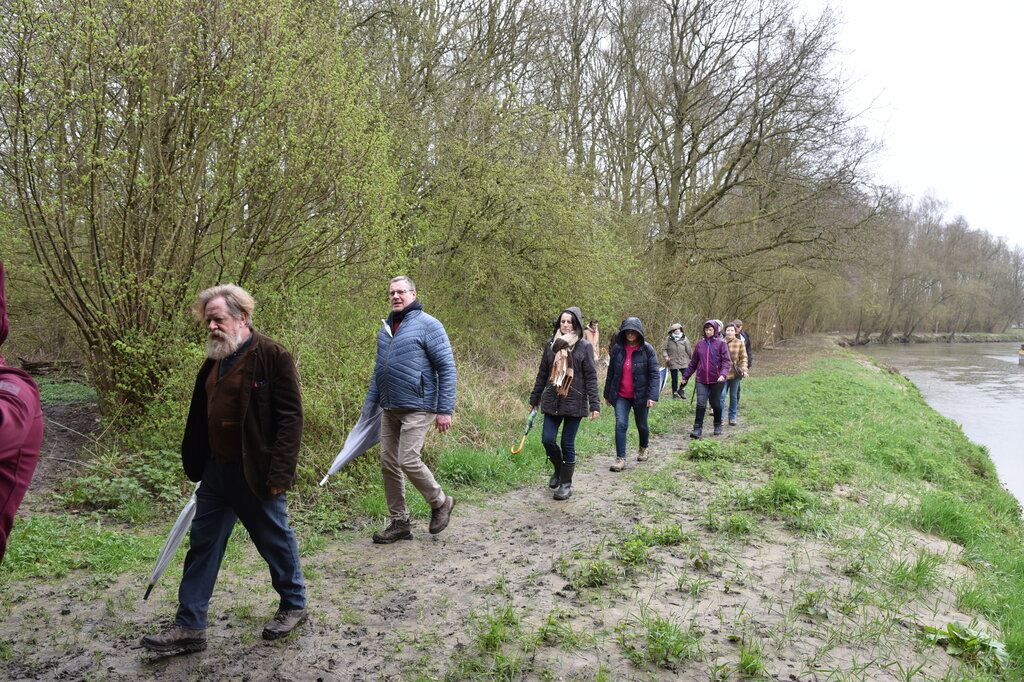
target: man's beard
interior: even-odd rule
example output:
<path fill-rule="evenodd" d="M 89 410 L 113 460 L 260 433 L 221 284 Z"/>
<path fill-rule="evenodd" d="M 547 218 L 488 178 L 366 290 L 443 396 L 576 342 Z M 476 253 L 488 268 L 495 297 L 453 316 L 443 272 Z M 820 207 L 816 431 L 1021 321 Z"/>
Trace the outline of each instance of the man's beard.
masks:
<path fill-rule="evenodd" d="M 228 357 L 238 350 L 244 341 L 244 336 L 241 329 L 233 338 L 219 331 L 212 331 L 208 333 L 208 342 L 206 352 L 207 357 L 214 360 L 219 360 Z"/>

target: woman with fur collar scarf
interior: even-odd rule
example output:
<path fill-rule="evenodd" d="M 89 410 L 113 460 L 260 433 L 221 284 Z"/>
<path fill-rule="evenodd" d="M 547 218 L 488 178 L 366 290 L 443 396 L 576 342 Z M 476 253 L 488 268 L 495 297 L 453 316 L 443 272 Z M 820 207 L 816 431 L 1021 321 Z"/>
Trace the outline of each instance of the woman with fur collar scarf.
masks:
<path fill-rule="evenodd" d="M 581 312 L 576 306 L 562 311 L 555 322 L 553 337 L 546 343 L 529 403 L 534 411 L 539 407 L 544 416 L 542 443 L 555 471 L 549 481 L 549 488 L 555 489 L 554 500 L 565 500 L 571 496 L 571 488 L 576 459 L 575 438 L 583 417 L 597 418 L 600 409 L 596 370 L 592 346 L 582 335 L 583 328 Z M 557 433 L 561 427 L 561 440 Z"/>

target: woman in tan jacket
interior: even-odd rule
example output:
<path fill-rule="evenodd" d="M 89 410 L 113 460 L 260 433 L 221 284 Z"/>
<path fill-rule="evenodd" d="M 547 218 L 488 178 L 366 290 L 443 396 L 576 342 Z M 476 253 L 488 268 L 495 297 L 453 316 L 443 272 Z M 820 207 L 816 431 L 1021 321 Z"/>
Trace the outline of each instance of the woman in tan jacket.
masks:
<path fill-rule="evenodd" d="M 662 346 L 662 360 L 665 367 L 670 370 L 672 382 L 672 395 L 674 399 L 685 399 L 685 388 L 679 386 L 679 373 L 687 367 L 692 356 L 692 346 L 685 334 L 681 325 L 677 323 L 671 326 Z"/>
<path fill-rule="evenodd" d="M 722 393 L 722 408 L 724 412 L 726 401 L 726 392 L 729 396 L 729 402 L 728 423 L 731 427 L 736 425 L 739 402 L 740 385 L 741 379 L 748 376 L 748 358 L 744 341 L 737 333 L 737 328 L 734 323 L 730 323 L 725 326 L 724 335 L 729 348 L 732 365 L 728 374 L 725 389 Z"/>

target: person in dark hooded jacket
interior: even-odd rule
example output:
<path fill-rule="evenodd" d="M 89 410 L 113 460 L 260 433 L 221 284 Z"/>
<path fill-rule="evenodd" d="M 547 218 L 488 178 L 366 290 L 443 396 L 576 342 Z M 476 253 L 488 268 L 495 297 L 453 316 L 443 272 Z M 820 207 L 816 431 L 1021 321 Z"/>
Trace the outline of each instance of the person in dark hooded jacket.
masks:
<path fill-rule="evenodd" d="M 690 376 L 696 376 L 697 384 L 697 403 L 694 426 L 690 434 L 690 438 L 699 439 L 702 435 L 702 428 L 708 402 L 710 400 L 714 417 L 714 435 L 720 435 L 722 431 L 722 392 L 732 364 L 728 345 L 725 340 L 719 337 L 720 326 L 716 320 L 707 320 L 703 327 L 703 338 L 695 344 L 690 362 L 683 374 L 683 387 L 688 381 Z"/>
<path fill-rule="evenodd" d="M 554 500 L 565 500 L 571 496 L 571 488 L 576 459 L 575 438 L 582 418 L 589 414 L 590 420 L 598 417 L 600 405 L 593 346 L 583 337 L 582 317 L 578 307 L 569 307 L 561 313 L 555 323 L 554 336 L 546 343 L 530 399 L 530 406 L 535 410 L 539 407 L 544 416 L 542 442 L 555 471 L 549 481 L 549 487 L 555 489 Z M 560 443 L 558 436 L 559 427 L 562 431 Z"/>
<path fill-rule="evenodd" d="M 40 405 L 40 392 L 34 381 L 24 371 L 7 366 L 5 358 L 0 355 L 0 562 L 2 562 L 16 512 L 32 479 L 39 457 L 43 434 L 43 417 Z M 0 261 L 0 346 L 6 340 L 8 332 L 8 322 L 4 283 L 4 266 Z"/>
<path fill-rule="evenodd" d="M 618 472 L 623 470 L 626 457 L 626 440 L 629 413 L 632 409 L 639 437 L 638 461 L 648 460 L 649 434 L 648 411 L 657 401 L 661 386 L 658 356 L 653 346 L 644 340 L 644 330 L 641 321 L 633 316 L 624 320 L 612 343 L 604 391 L 604 398 L 610 406 L 614 406 L 616 419 L 615 441 L 616 447 L 616 458 L 609 470 Z"/>

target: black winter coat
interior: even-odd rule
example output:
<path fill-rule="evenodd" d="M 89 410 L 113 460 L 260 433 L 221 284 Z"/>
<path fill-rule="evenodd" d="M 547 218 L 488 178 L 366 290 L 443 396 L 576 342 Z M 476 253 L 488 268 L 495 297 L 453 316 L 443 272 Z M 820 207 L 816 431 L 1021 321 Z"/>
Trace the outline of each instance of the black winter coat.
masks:
<path fill-rule="evenodd" d="M 577 342 L 570 354 L 572 361 L 574 377 L 566 396 L 558 395 L 555 388 L 549 384 L 554 355 L 551 348 L 553 341 L 547 341 L 530 399 L 530 405 L 539 405 L 542 413 L 554 416 L 585 417 L 591 412 L 596 412 L 600 410 L 597 376 L 593 347 L 589 342 L 581 338 Z"/>
<path fill-rule="evenodd" d="M 655 348 L 644 340 L 643 326 L 638 318 L 630 317 L 625 320 L 615 336 L 611 349 L 604 390 L 604 398 L 613 405 L 617 400 L 626 355 L 624 347 L 625 330 L 636 331 L 640 337 L 640 346 L 632 355 L 632 370 L 634 390 L 633 406 L 646 406 L 646 400 L 658 401 L 661 385 L 660 366 Z"/>
<path fill-rule="evenodd" d="M 582 315 L 579 307 L 570 307 L 563 310 L 553 322 L 553 330 L 557 332 L 559 328 L 559 319 L 567 313 L 572 317 L 574 330 L 579 339 L 570 354 L 573 367 L 573 379 L 566 396 L 558 395 L 556 389 L 550 385 L 550 375 L 554 357 L 552 349 L 553 339 L 546 344 L 530 400 L 531 407 L 539 405 L 542 413 L 554 416 L 585 417 L 590 412 L 599 411 L 600 407 L 593 347 L 583 336 Z"/>

